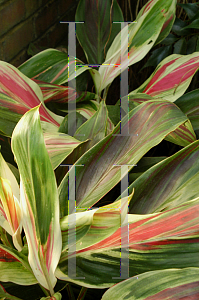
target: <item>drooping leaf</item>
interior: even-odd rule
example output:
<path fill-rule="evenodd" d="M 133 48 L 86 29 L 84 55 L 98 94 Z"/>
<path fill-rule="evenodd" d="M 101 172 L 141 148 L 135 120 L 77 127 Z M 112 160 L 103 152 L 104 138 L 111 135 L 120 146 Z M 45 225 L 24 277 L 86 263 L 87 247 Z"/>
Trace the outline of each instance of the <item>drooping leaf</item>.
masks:
<path fill-rule="evenodd" d="M 134 94 L 143 92 L 154 97 L 166 99 L 173 102 L 177 99 L 182 95 L 183 95 L 186 90 L 191 82 L 192 78 L 199 67 L 199 52 L 194 53 L 189 55 L 182 56 L 184 55 L 177 55 L 175 54 L 171 55 L 165 59 L 158 65 L 156 69 L 150 77 L 137 89 L 130 93 Z"/>
<path fill-rule="evenodd" d="M 124 70 L 129 66 L 141 60 L 149 51 L 153 46 L 157 39 L 166 20 L 171 16 L 175 15 L 175 0 L 171 0 L 167 1 L 158 0 L 156 1 L 150 1 L 148 6 L 145 10 L 143 14 L 139 15 L 135 22 L 123 28 L 123 30 L 117 35 L 107 53 L 105 62 L 103 64 L 99 69 L 99 73 L 101 82 L 98 85 L 98 91 L 100 92 L 116 78 L 120 73 L 120 69 Z M 125 49 L 125 43 L 121 43 L 121 39 L 126 38 L 124 37 L 128 37 L 128 49 Z M 122 55 L 122 61 L 120 60 Z M 97 76 L 95 73 L 95 77 Z"/>
<path fill-rule="evenodd" d="M 83 92 L 76 92 L 73 88 L 61 85 L 57 85 L 37 80 L 34 80 L 39 86 L 42 92 L 45 104 L 46 103 L 51 102 L 62 103 L 66 103 L 74 101 L 78 102 L 91 100 L 95 98 L 95 94 L 87 91 Z"/>
<path fill-rule="evenodd" d="M 127 212 L 129 203 L 133 195 L 132 193 L 129 197 L 125 197 L 120 200 L 108 205 L 99 208 L 95 208 L 92 210 L 81 212 L 76 213 L 74 218 L 75 222 L 71 225 L 77 230 L 71 232 L 75 235 L 76 247 L 77 251 L 93 245 L 98 242 L 103 240 L 114 233 L 121 225 L 125 219 Z M 68 216 L 61 219 L 61 227 L 63 240 L 63 244 L 62 251 L 68 249 L 68 228 L 69 220 Z"/>
<path fill-rule="evenodd" d="M 130 165 L 129 170 L 135 165 L 146 152 L 161 141 L 170 132 L 174 130 L 179 126 L 186 121 L 186 117 L 173 103 L 166 101 L 147 101 L 129 112 L 129 123 L 127 115 L 123 120 L 123 130 L 127 132 L 129 124 L 129 131 L 130 135 L 120 135 L 120 123 L 116 126 L 112 133 L 99 142 L 82 156 L 75 164 L 80 166 L 70 168 L 76 168 L 76 187 L 77 191 L 76 198 L 77 207 L 81 208 L 90 207 L 96 203 L 127 174 L 127 167 L 121 178 L 121 164 Z M 61 212 L 62 216 L 67 215 L 68 211 L 66 206 L 68 201 L 68 173 L 60 184 L 59 189 Z"/>
<path fill-rule="evenodd" d="M 58 127 L 62 119 L 62 117 L 56 115 L 50 111 L 46 108 L 43 102 L 43 97 L 40 89 L 38 85 L 30 79 L 21 73 L 18 69 L 11 65 L 5 62 L 1 61 L 0 64 L 0 131 L 5 135 L 11 136 L 13 130 L 15 126 L 24 113 L 30 109 L 41 104 L 40 109 L 41 120 L 45 121 Z"/>
<path fill-rule="evenodd" d="M 164 270 L 147 272 L 143 274 L 130 278 L 112 287 L 103 295 L 102 300 L 106 300 L 113 299 L 118 300 L 123 299 L 130 300 L 134 300 L 138 299 L 143 300 L 164 300 L 168 299 L 172 300 L 177 299 L 197 299 L 199 296 L 199 268 L 187 268 L 183 269 L 166 269 Z"/>
<path fill-rule="evenodd" d="M 59 260 L 61 249 L 61 233 L 59 221 L 59 203 L 55 176 L 52 167 L 45 145 L 39 118 L 39 108 L 36 107 L 25 114 L 16 126 L 12 136 L 12 149 L 20 172 L 21 180 L 20 186 L 21 194 L 22 224 L 26 235 L 29 251 L 29 263 L 39 283 L 49 290 L 53 295 L 53 288 L 56 282 L 54 274 L 55 269 Z"/>
<path fill-rule="evenodd" d="M 183 147 L 188 145 L 193 142 L 196 141 L 196 136 L 191 123 L 188 119 L 188 121 L 181 125 L 174 131 L 169 134 L 165 139 L 178 145 L 183 146 Z"/>
<path fill-rule="evenodd" d="M 89 139 L 91 140 L 88 146 L 89 147 L 91 147 L 98 142 L 104 138 L 107 134 L 108 120 L 110 124 L 111 122 L 112 129 L 112 131 L 114 127 L 112 123 L 108 117 L 108 113 L 105 102 L 101 100 L 98 111 L 89 119 L 83 124 L 78 128 L 74 135 L 74 137 L 82 141 Z"/>
<path fill-rule="evenodd" d="M 82 142 L 70 136 L 63 133 L 55 132 L 57 133 L 45 133 L 44 135 L 44 139 L 47 151 L 51 161 L 53 169 L 57 168 L 64 159 L 72 153 L 75 148 L 79 146 Z"/>
<path fill-rule="evenodd" d="M 65 53 L 55 49 L 48 49 L 39 53 L 32 57 L 21 65 L 18 69 L 24 74 L 28 77 L 46 82 L 60 85 L 68 81 L 68 55 Z M 70 81 L 74 78 L 90 68 L 87 66 L 83 67 L 84 63 L 76 58 L 71 56 L 71 63 L 75 65 L 76 63 L 76 71 L 74 74 L 70 74 Z M 83 66 L 78 66 L 78 64 L 81 65 Z"/>
<path fill-rule="evenodd" d="M 20 253 L 15 250 L 0 244 L 0 281 L 3 282 L 11 282 L 22 285 L 30 285 L 38 283 L 38 282 L 32 272 L 30 267 L 28 263 L 27 257 L 21 253 Z"/>
<path fill-rule="evenodd" d="M 86 103 L 77 103 L 76 108 L 76 112 L 80 114 L 87 119 L 88 119 L 93 116 L 93 114 L 97 111 L 99 107 L 99 103 L 95 101 L 91 100 L 89 101 L 84 102 Z M 68 114 L 68 110 L 66 110 L 62 109 L 63 112 L 67 112 Z M 75 112 L 71 109 L 70 112 L 71 113 Z"/>
<path fill-rule="evenodd" d="M 76 33 L 79 41 L 84 51 L 88 61 L 91 64 L 102 64 L 104 60 L 105 56 L 105 50 L 108 49 L 116 35 L 120 32 L 121 28 L 121 24 L 113 24 L 114 21 L 120 22 L 124 21 L 122 12 L 116 0 L 109 0 L 105 1 L 101 0 L 98 1 L 80 0 L 76 12 L 75 21 L 84 21 L 84 24 L 76 24 Z"/>
<path fill-rule="evenodd" d="M 191 124 L 189 120 L 186 123 L 181 125 L 176 129 L 172 132 L 167 135 L 165 139 L 173 143 L 184 147 L 188 145 L 196 140 L 196 136 Z M 152 100 L 159 100 L 162 98 L 156 98 L 144 93 L 134 93 L 134 91 L 129 94 L 129 95 L 122 98 L 123 102 L 128 100 L 127 98 L 129 97 L 129 110 L 130 110 L 136 107 L 140 104 L 147 101 Z M 126 113 L 128 112 L 126 109 Z"/>

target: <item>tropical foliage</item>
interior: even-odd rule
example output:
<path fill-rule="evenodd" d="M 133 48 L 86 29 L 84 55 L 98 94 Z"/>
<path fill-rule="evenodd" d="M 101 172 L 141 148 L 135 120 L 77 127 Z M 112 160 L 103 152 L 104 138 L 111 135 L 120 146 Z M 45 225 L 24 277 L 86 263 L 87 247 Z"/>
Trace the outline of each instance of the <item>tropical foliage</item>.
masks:
<path fill-rule="evenodd" d="M 198 110 L 199 104 L 198 89 L 185 93 L 199 67 L 199 53 L 197 49 L 197 40 L 189 53 L 165 55 L 149 78 L 133 91 L 124 96 L 114 105 L 107 104 L 109 87 L 120 73 L 144 58 L 154 46 L 166 41 L 172 28 L 176 29 L 176 0 L 150 0 L 143 6 L 134 22 L 122 27 L 114 22 L 124 22 L 123 14 L 116 0 L 96 1 L 80 0 L 76 13 L 76 22 L 85 20 L 84 24 L 78 23 L 76 29 L 77 37 L 85 53 L 86 63 L 57 49 L 47 49 L 34 56 L 17 68 L 5 62 L 0 61 L 0 139 L 1 143 L 0 170 L 0 299 L 61 299 L 66 290 L 69 299 L 97 298 L 95 290 L 101 291 L 102 299 L 199 299 L 199 262 L 198 258 L 199 228 L 199 148 L 198 133 L 199 127 Z M 190 19 L 186 28 L 198 28 L 198 4 L 182 4 L 183 8 Z M 150 155 L 159 144 L 170 145 L 172 150 L 167 156 Z M 95 91 L 81 89 L 90 74 L 95 87 Z M 128 38 L 128 48 L 123 41 Z M 184 43 L 184 36 L 178 43 Z"/>

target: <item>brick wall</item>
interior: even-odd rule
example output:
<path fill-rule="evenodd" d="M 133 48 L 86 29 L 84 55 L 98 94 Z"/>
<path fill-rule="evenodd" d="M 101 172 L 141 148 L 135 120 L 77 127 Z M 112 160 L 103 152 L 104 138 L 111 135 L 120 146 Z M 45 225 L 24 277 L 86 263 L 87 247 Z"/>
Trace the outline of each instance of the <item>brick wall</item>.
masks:
<path fill-rule="evenodd" d="M 60 24 L 60 21 L 74 21 L 75 11 L 77 6 L 78 0 L 0 0 L 0 14 L 1 18 L 0 27 L 0 59 L 9 62 L 14 65 L 18 66 L 29 58 L 27 51 L 29 44 L 33 43 L 38 46 L 50 47 L 54 47 L 58 46 L 60 42 L 67 38 L 68 28 L 67 24 Z"/>

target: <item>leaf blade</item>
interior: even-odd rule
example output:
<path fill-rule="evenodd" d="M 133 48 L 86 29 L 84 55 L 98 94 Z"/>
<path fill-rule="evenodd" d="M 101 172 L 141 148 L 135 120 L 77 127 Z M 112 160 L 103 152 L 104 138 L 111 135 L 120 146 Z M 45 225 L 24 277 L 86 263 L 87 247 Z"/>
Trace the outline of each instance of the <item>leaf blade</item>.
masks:
<path fill-rule="evenodd" d="M 54 272 L 60 256 L 61 248 L 61 234 L 59 222 L 59 207 L 57 190 L 55 178 L 51 163 L 46 150 L 39 118 L 39 108 L 36 107 L 24 115 L 15 128 L 12 138 L 12 149 L 20 171 L 21 177 L 21 183 L 20 187 L 21 191 L 22 220 L 25 233 L 27 238 L 29 250 L 29 262 L 36 277 L 41 284 L 52 292 L 52 290 L 56 282 Z"/>

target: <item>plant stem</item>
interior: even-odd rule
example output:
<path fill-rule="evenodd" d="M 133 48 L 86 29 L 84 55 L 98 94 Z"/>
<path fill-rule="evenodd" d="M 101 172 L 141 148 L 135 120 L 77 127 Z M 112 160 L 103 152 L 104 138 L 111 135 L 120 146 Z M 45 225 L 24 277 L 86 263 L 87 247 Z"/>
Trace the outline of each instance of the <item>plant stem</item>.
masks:
<path fill-rule="evenodd" d="M 40 287 L 46 296 L 50 296 L 50 294 L 43 286 L 39 284 Z"/>
<path fill-rule="evenodd" d="M 110 85 L 110 84 L 107 86 L 106 86 L 103 92 L 103 100 L 107 100 L 106 99 Z"/>
<path fill-rule="evenodd" d="M 41 258 L 40 263 L 41 261 L 41 267 L 43 271 L 48 287 L 49 288 L 50 296 L 53 296 L 54 294 L 54 292 L 52 284 L 50 279 L 49 276 L 46 265 L 45 266 L 44 260 L 43 262 Z"/>
<path fill-rule="evenodd" d="M 66 287 L 66 289 L 68 293 L 68 294 L 70 300 L 75 300 L 75 298 L 72 288 L 70 284 L 69 283 Z"/>
<path fill-rule="evenodd" d="M 82 287 L 78 296 L 77 300 L 83 300 L 85 297 L 87 290 L 87 288 L 86 287 Z"/>

